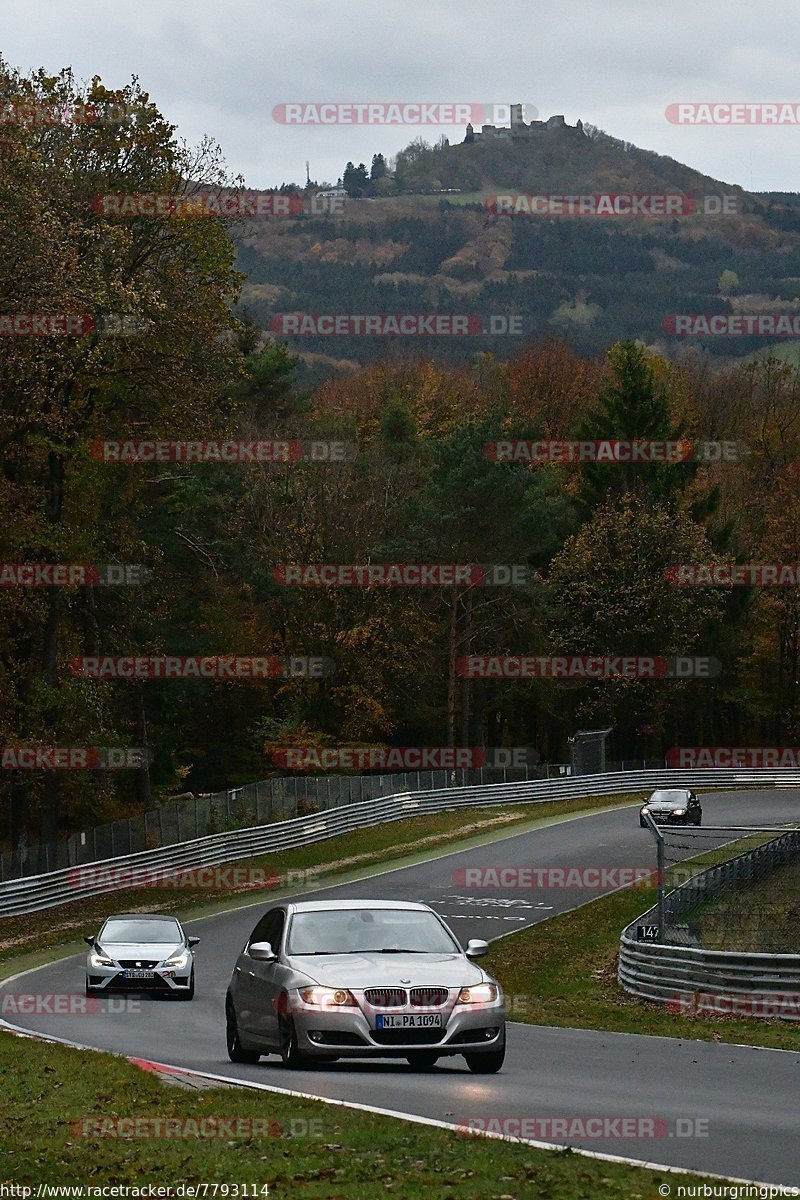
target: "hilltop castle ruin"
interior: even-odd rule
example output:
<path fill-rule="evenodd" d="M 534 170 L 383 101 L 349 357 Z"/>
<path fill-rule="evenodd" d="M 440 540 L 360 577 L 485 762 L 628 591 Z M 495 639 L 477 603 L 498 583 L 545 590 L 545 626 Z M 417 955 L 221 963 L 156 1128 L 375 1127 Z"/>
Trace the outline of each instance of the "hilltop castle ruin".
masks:
<path fill-rule="evenodd" d="M 510 127 L 497 127 L 493 125 L 483 125 L 480 132 L 476 132 L 470 122 L 466 127 L 465 143 L 473 143 L 481 140 L 496 139 L 530 139 L 542 132 L 551 133 L 555 131 L 566 130 L 574 131 L 583 136 L 583 122 L 579 119 L 574 127 L 567 125 L 563 115 L 553 115 L 547 121 L 535 120 L 526 123 L 523 117 L 523 104 L 511 104 L 510 109 Z"/>

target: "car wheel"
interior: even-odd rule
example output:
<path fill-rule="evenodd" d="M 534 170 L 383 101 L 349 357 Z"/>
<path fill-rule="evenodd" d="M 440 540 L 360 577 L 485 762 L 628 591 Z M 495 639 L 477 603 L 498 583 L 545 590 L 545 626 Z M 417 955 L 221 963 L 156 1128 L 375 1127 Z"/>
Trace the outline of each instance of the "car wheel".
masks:
<path fill-rule="evenodd" d="M 406 1060 L 412 1068 L 423 1070 L 431 1068 L 435 1065 L 440 1056 L 434 1052 L 430 1052 L 420 1051 L 407 1055 Z"/>
<path fill-rule="evenodd" d="M 640 826 L 643 828 L 647 828 L 647 824 L 644 818 L 640 817 Z"/>
<path fill-rule="evenodd" d="M 291 1018 L 283 1017 L 279 1019 L 280 1055 L 284 1066 L 290 1069 L 296 1069 L 311 1065 L 309 1058 L 301 1053 L 297 1046 L 297 1037 L 294 1023 Z"/>
<path fill-rule="evenodd" d="M 245 1050 L 241 1045 L 236 1020 L 235 1011 L 230 997 L 227 997 L 225 1006 L 226 1018 L 226 1038 L 228 1057 L 233 1062 L 255 1064 L 260 1060 L 259 1052 Z"/>
<path fill-rule="evenodd" d="M 93 996 L 96 994 L 96 990 L 90 986 L 87 979 L 85 983 L 85 996 Z"/>
<path fill-rule="evenodd" d="M 506 1045 L 504 1035 L 502 1045 L 496 1050 L 485 1052 L 477 1052 L 464 1055 L 468 1068 L 472 1073 L 481 1074 L 493 1074 L 500 1070 L 504 1062 Z"/>
<path fill-rule="evenodd" d="M 699 827 L 701 826 L 702 818 L 702 813 L 698 813 L 698 814 L 695 821 L 695 826 Z"/>

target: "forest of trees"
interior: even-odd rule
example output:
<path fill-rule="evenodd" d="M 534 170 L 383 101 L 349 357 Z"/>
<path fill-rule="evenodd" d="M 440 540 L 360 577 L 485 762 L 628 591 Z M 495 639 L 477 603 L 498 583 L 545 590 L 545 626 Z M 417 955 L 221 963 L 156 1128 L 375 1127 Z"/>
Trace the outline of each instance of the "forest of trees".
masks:
<path fill-rule="evenodd" d="M 800 561 L 800 374 L 776 359 L 714 370 L 703 357 L 677 367 L 630 337 L 591 353 L 563 336 L 524 340 L 506 361 L 461 344 L 448 362 L 394 354 L 303 392 L 290 349 L 235 313 L 243 279 L 226 219 L 171 215 L 122 220 L 94 212 L 91 198 L 102 193 L 175 193 L 190 179 L 211 187 L 230 183 L 213 144 L 187 155 L 170 125 L 135 83 L 112 95 L 95 82 L 87 99 L 125 103 L 137 116 L 129 126 L 6 126 L 0 144 L 0 287 L 3 313 L 115 313 L 138 318 L 131 335 L 0 338 L 0 518 L 3 563 L 136 563 L 151 572 L 142 586 L 0 587 L 0 741 L 5 746 L 147 746 L 153 765 L 134 771 L 1 771 L 0 838 L 41 840 L 141 809 L 187 789 L 204 792 L 266 776 L 272 746 L 356 744 L 534 746 L 545 761 L 567 761 L 567 739 L 577 728 L 612 725 L 611 758 L 661 756 L 671 745 L 791 744 L 798 739 L 798 592 L 791 588 L 678 588 L 664 574 L 671 563 Z M 460 679 L 454 665 L 462 654 L 700 654 L 719 658 L 723 671 L 714 680 L 569 682 Z M 492 439 L 567 439 L 577 437 L 727 439 L 749 451 L 741 463 L 579 466 L 492 462 L 483 449 Z M 75 676 L 69 662 L 90 655 L 322 655 L 334 660 L 335 672 L 325 679 L 96 681 Z M 274 579 L 278 563 L 521 563 L 531 568 L 531 582 L 515 588 L 288 588 Z M 106 463 L 93 454 L 91 444 L 107 438 L 342 440 L 358 448 L 346 461 L 279 464 Z M 0 62 L 0 96 L 69 104 L 77 94 L 70 75 L 23 80 Z M 433 251 L 408 228 L 409 266 Z"/>

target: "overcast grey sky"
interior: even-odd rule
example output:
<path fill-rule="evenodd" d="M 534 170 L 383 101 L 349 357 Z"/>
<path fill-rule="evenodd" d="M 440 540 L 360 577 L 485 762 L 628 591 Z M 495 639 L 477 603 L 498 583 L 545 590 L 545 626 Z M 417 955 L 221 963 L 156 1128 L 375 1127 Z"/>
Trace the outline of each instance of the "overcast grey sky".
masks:
<path fill-rule="evenodd" d="M 666 105 L 679 101 L 800 101 L 797 48 L 800 43 L 800 7 L 795 0 L 670 0 L 532 0 L 519 4 L 482 0 L 291 0 L 283 5 L 271 0 L 73 0 L 0 0 L 3 56 L 17 69 L 72 67 L 82 80 L 98 74 L 109 88 L 123 85 L 133 73 L 188 143 L 210 133 L 220 144 L 233 174 L 242 174 L 249 186 L 267 188 L 289 180 L 303 182 L 307 158 L 314 178 L 336 180 L 348 159 L 369 163 L 376 150 L 390 156 L 416 136 L 462 140 L 462 127 L 335 127 L 283 126 L 272 119 L 273 106 L 290 101 L 523 102 L 535 105 L 543 118 L 561 112 L 572 125 L 579 117 L 615 136 L 678 159 L 722 181 L 757 190 L 798 190 L 800 125 L 681 127 L 665 119 Z"/>

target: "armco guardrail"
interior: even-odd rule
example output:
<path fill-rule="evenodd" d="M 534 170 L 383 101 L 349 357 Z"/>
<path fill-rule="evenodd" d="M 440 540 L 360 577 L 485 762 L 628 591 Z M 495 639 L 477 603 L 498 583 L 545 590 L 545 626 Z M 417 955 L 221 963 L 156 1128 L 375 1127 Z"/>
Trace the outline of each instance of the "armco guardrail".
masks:
<path fill-rule="evenodd" d="M 273 777 L 214 793 L 175 799 L 136 814 L 79 831 L 53 843 L 18 846 L 14 853 L 0 853 L 0 882 L 176 844 L 240 828 L 284 821 L 320 811 L 386 796 L 458 786 L 477 786 L 560 777 L 570 772 L 567 766 L 543 764 L 516 768 L 488 767 L 451 770 L 423 770 L 387 774 Z M 662 766 L 659 761 L 630 764 L 630 769 Z"/>
<path fill-rule="evenodd" d="M 125 869 L 163 873 L 218 865 L 284 849 L 297 847 L 416 814 L 427 814 L 467 807 L 542 802 L 649 790 L 665 784 L 725 788 L 780 786 L 785 777 L 797 778 L 792 772 L 717 770 L 698 771 L 661 769 L 475 787 L 449 788 L 382 797 L 283 822 L 218 834 L 166 847 L 10 881 L 0 884 L 0 916 L 37 911 L 75 900 L 119 890 L 130 885 L 118 881 Z"/>
<path fill-rule="evenodd" d="M 235 829 L 272 823 L 373 799 L 405 793 L 468 786 L 483 786 L 560 778 L 571 775 L 569 765 L 546 763 L 519 767 L 488 766 L 473 768 L 422 770 L 386 774 L 272 777 L 211 794 L 176 798 L 142 812 L 76 832 L 51 844 L 20 844 L 14 852 L 0 853 L 0 882 L 176 844 Z M 606 772 L 662 768 L 664 759 L 608 763 Z"/>
<path fill-rule="evenodd" d="M 699 993 L 708 997 L 723 997 L 748 1011 L 768 1015 L 775 1011 L 775 1000 L 800 995 L 800 954 L 719 951 L 665 942 L 637 942 L 636 926 L 657 923 L 657 910 L 655 906 L 624 929 L 620 939 L 618 981 L 625 990 L 641 998 L 676 1004 Z M 800 850 L 800 831 L 790 831 L 762 845 L 699 873 L 667 895 L 665 899 L 667 920 L 666 936 L 669 937 L 669 922 L 689 911 L 704 900 L 751 881 L 758 870 L 773 868 L 796 858 Z M 787 1019 L 800 1020 L 800 1003 L 780 1004 L 779 1013 Z"/>

